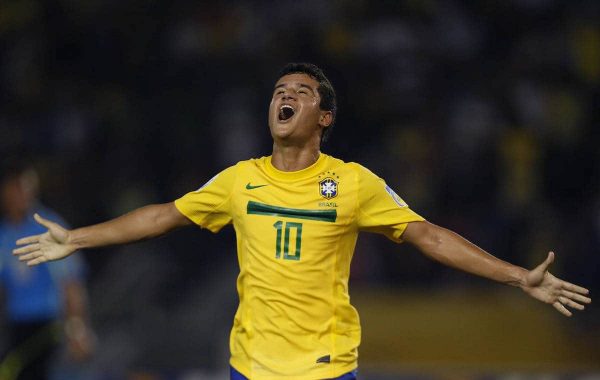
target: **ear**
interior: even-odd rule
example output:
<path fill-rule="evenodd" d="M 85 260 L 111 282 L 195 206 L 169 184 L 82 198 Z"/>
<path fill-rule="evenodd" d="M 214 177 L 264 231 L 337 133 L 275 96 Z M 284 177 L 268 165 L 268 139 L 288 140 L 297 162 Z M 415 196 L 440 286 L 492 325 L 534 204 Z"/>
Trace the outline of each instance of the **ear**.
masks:
<path fill-rule="evenodd" d="M 321 113 L 319 119 L 319 125 L 324 128 L 328 127 L 332 124 L 333 120 L 333 116 L 331 111 L 321 111 Z"/>

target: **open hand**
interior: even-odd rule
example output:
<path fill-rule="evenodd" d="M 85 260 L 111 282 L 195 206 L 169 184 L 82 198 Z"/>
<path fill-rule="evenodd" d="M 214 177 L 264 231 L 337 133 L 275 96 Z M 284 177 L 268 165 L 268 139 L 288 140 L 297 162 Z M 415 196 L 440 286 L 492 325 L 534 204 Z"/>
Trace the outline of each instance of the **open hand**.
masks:
<path fill-rule="evenodd" d="M 575 309 L 582 310 L 586 307 L 583 305 L 591 303 L 591 298 L 584 296 L 589 294 L 589 290 L 557 278 L 548 272 L 548 268 L 554 260 L 554 252 L 549 252 L 548 256 L 545 261 L 527 274 L 525 278 L 525 283 L 521 286 L 524 291 L 531 296 L 545 303 L 552 304 L 555 309 L 566 316 L 570 316 L 573 314 L 565 306 Z"/>
<path fill-rule="evenodd" d="M 68 243 L 69 239 L 69 231 L 65 229 L 56 223 L 50 221 L 43 218 L 35 213 L 34 218 L 36 222 L 48 229 L 45 233 L 38 235 L 33 235 L 19 239 L 16 244 L 23 247 L 13 250 L 13 254 L 19 256 L 19 261 L 25 261 L 28 266 L 36 265 L 44 262 L 61 259 L 73 253 L 75 249 L 72 245 Z"/>

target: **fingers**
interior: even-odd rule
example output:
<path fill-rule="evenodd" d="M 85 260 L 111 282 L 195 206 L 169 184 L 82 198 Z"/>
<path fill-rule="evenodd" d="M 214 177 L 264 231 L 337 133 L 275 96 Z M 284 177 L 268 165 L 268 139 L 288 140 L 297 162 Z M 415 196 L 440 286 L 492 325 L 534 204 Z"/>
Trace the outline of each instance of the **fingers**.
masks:
<path fill-rule="evenodd" d="M 554 262 L 555 254 L 553 251 L 549 251 L 547 258 L 545 262 L 549 265 Z"/>
<path fill-rule="evenodd" d="M 557 301 L 553 303 L 553 307 L 562 314 L 569 317 L 573 315 L 565 306 L 575 309 L 584 311 L 585 307 L 583 303 L 587 304 L 591 303 L 591 299 L 580 294 L 569 291 L 570 290 L 563 289 L 561 292 L 562 295 L 557 296 Z M 582 289 L 587 291 L 587 289 L 581 288 Z M 565 283 L 571 285 L 571 284 Z"/>
<path fill-rule="evenodd" d="M 32 266 L 40 264 L 49 261 L 48 258 L 40 251 L 38 250 L 31 253 L 22 255 L 23 256 L 19 256 L 19 261 L 24 262 L 29 266 Z"/>
<path fill-rule="evenodd" d="M 36 251 L 25 255 L 23 255 L 18 258 L 20 260 L 18 261 L 23 261 L 28 262 L 32 260 L 36 259 L 42 256 L 42 254 L 40 251 Z"/>
<path fill-rule="evenodd" d="M 17 249 L 13 250 L 13 254 L 18 255 L 20 255 L 33 252 L 39 250 L 40 246 L 40 244 L 38 243 L 33 243 Z"/>
<path fill-rule="evenodd" d="M 581 294 L 587 295 L 588 293 L 589 295 L 589 290 L 585 288 L 575 285 L 571 283 L 565 282 L 563 281 L 562 287 L 567 290 Z"/>
<path fill-rule="evenodd" d="M 549 266 L 553 263 L 555 256 L 554 252 L 552 251 L 550 251 L 546 259 L 543 263 L 538 266 L 538 268 L 542 269 L 544 272 L 547 271 Z"/>
<path fill-rule="evenodd" d="M 26 262 L 27 266 L 34 266 L 45 262 L 48 261 L 44 256 L 41 256 L 37 258 Z"/>
<path fill-rule="evenodd" d="M 547 271 L 549 266 L 551 265 L 554 260 L 554 252 L 550 251 L 546 259 L 540 264 L 532 270 L 530 272 L 528 276 L 528 282 L 533 285 L 537 285 L 542 281 Z"/>
<path fill-rule="evenodd" d="M 578 310 L 583 310 L 585 309 L 584 305 L 582 305 L 571 300 L 563 296 L 559 296 L 558 299 L 561 304 L 565 305 Z"/>
<path fill-rule="evenodd" d="M 553 307 L 559 312 L 564 315 L 568 317 L 572 317 L 572 313 L 561 304 L 561 303 L 557 301 L 553 303 Z"/>
<path fill-rule="evenodd" d="M 591 298 L 583 296 L 583 295 L 571 292 L 571 291 L 566 290 L 562 290 L 562 294 L 567 297 L 578 302 L 586 303 L 587 304 L 591 303 Z"/>
<path fill-rule="evenodd" d="M 34 235 L 26 237 L 25 237 L 18 240 L 16 242 L 17 245 L 22 245 L 34 243 L 38 243 L 41 236 L 42 235 Z"/>
<path fill-rule="evenodd" d="M 35 213 L 34 216 L 34 220 L 35 218 L 36 222 L 49 229 L 50 229 L 53 223 L 52 222 L 41 217 L 39 214 Z"/>
<path fill-rule="evenodd" d="M 34 235 L 22 238 L 18 240 L 17 240 L 16 244 L 18 245 L 22 245 L 34 243 L 38 243 L 43 234 L 39 234 L 41 235 Z M 59 226 L 54 223 L 41 217 L 38 213 L 34 214 L 34 218 L 36 222 L 50 230 L 52 228 L 56 226 Z"/>

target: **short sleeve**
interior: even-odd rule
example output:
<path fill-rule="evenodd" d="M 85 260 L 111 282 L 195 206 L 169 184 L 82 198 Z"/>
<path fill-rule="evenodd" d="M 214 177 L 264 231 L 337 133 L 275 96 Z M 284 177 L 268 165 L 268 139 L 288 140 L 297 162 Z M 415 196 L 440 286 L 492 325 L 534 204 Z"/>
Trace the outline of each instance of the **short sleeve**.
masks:
<path fill-rule="evenodd" d="M 410 207 L 386 184 L 384 180 L 380 178 L 367 169 L 357 164 L 358 170 L 358 215 L 357 220 L 359 229 L 364 231 L 380 233 L 383 234 L 395 242 L 402 242 L 401 237 L 409 222 L 424 221 L 425 219 L 410 209 Z"/>
<path fill-rule="evenodd" d="M 232 166 L 222 171 L 197 190 L 189 193 L 174 201 L 176 208 L 184 215 L 196 224 L 213 232 L 217 232 L 232 221 L 231 212 L 231 196 L 237 170 L 237 166 Z"/>

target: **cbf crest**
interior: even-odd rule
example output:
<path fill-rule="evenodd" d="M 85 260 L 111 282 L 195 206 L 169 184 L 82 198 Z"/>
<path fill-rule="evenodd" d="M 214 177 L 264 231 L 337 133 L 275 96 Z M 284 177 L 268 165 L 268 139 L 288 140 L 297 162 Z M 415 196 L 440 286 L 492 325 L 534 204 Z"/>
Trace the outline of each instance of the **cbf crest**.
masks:
<path fill-rule="evenodd" d="M 319 189 L 321 196 L 327 199 L 330 199 L 336 197 L 338 193 L 338 182 L 333 179 L 333 178 L 328 177 L 321 180 L 319 182 Z"/>

